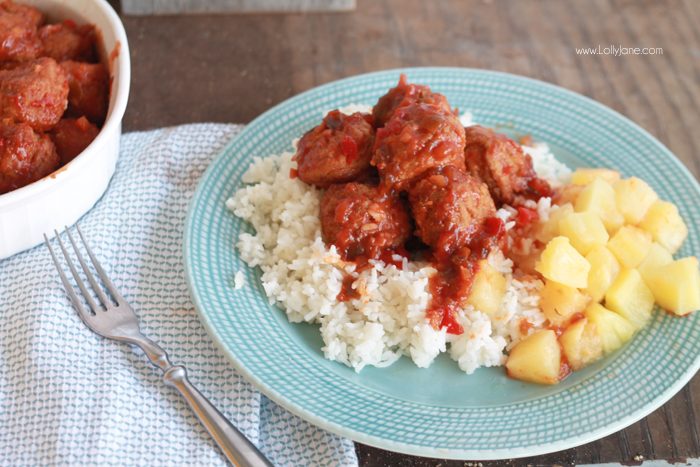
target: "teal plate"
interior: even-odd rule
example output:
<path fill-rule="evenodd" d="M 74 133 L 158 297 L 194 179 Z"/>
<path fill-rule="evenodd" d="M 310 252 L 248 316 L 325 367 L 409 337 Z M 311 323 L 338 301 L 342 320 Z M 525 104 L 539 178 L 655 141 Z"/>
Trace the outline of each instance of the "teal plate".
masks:
<path fill-rule="evenodd" d="M 254 156 L 263 156 L 291 149 L 291 141 L 319 122 L 325 110 L 352 103 L 372 103 L 397 82 L 400 72 L 406 72 L 410 81 L 425 84 L 446 95 L 453 106 L 471 111 L 475 121 L 488 126 L 496 126 L 549 143 L 555 155 L 570 166 L 609 167 L 646 180 L 662 197 L 677 204 L 691 231 L 679 255 L 699 255 L 700 188 L 692 175 L 662 144 L 627 118 L 581 95 L 532 79 L 488 71 L 451 68 L 419 68 L 372 73 L 341 80 L 304 92 L 274 107 L 250 123 L 207 169 L 193 198 L 185 228 L 184 255 L 188 285 L 205 327 L 236 369 L 273 401 L 312 423 L 353 440 L 389 450 L 429 457 L 481 460 L 530 456 L 564 449 L 595 440 L 630 425 L 666 402 L 690 380 L 700 366 L 700 314 L 681 319 L 657 311 L 652 322 L 622 349 L 554 386 L 531 385 L 507 378 L 502 368 L 481 369 L 467 376 L 444 354 L 429 369 L 419 369 L 404 357 L 388 369 L 368 368 L 359 373 L 323 358 L 317 326 L 290 324 L 281 309 L 269 305 L 260 283 L 260 270 L 248 268 L 234 249 L 235 238 L 251 228 L 227 211 L 224 203 L 243 183 L 239 180 Z M 244 271 L 248 285 L 239 291 L 232 288 L 235 271 Z"/>

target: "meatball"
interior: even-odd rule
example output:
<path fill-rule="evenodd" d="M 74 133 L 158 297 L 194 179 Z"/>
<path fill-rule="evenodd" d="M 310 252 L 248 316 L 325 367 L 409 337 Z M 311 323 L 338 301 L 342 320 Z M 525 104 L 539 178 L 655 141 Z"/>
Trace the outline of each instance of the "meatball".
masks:
<path fill-rule="evenodd" d="M 392 195 L 382 195 L 377 187 L 356 183 L 333 185 L 327 189 L 322 198 L 320 211 L 322 234 L 325 243 L 335 245 L 342 257 L 349 260 L 362 256 L 377 258 L 384 250 L 397 248 L 403 245 L 410 234 L 410 222 L 408 212 L 399 197 Z"/>
<path fill-rule="evenodd" d="M 109 85 L 109 74 L 105 66 L 99 63 L 94 64 L 72 61 L 63 61 L 60 66 L 65 70 L 68 79 L 68 83 L 70 91 L 68 97 L 68 115 L 77 117 L 83 115 L 94 123 L 101 124 L 105 119 L 107 113 Z"/>
<path fill-rule="evenodd" d="M 65 21 L 61 23 L 48 25 L 39 28 L 39 36 L 43 46 L 43 55 L 53 58 L 58 61 L 74 60 L 92 62 L 96 60 L 95 41 L 95 29 L 93 25 L 87 25 L 77 26 L 73 21 Z"/>
<path fill-rule="evenodd" d="M 428 86 L 415 84 L 408 84 L 406 75 L 401 74 L 398 85 L 391 89 L 383 96 L 378 101 L 373 110 L 374 123 L 376 127 L 382 127 L 393 115 L 397 108 L 414 103 L 421 103 L 432 104 L 442 108 L 448 112 L 452 112 L 449 104 L 445 96 L 441 94 L 432 92 Z"/>
<path fill-rule="evenodd" d="M 0 194 L 8 192 L 38 180 L 54 171 L 59 165 L 59 158 L 49 136 L 37 133 L 27 123 L 16 123 L 0 122 Z"/>
<path fill-rule="evenodd" d="M 46 131 L 55 125 L 60 119 L 66 108 L 68 92 L 68 83 L 65 73 L 55 60 L 44 57 L 29 62 L 25 62 L 11 68 L 0 71 L 0 119 L 9 119 L 14 121 L 27 123 L 39 131 Z"/>
<path fill-rule="evenodd" d="M 327 114 L 320 125 L 307 132 L 299 141 L 295 158 L 298 163 L 298 177 L 304 182 L 323 188 L 335 183 L 341 183 L 355 181 L 368 174 L 371 170 L 370 161 L 372 148 L 374 141 L 374 130 L 370 122 L 371 117 L 365 114 L 357 113 L 346 115 L 335 109 Z"/>
<path fill-rule="evenodd" d="M 384 127 L 377 130 L 372 163 L 377 167 L 385 189 L 405 190 L 411 183 L 431 168 L 451 165 L 464 170 L 464 129 L 455 115 L 443 108 L 435 105 L 417 103 L 399 107 Z"/>
<path fill-rule="evenodd" d="M 513 204 L 519 195 L 544 194 L 549 190 L 546 182 L 537 178 L 532 163 L 531 157 L 525 154 L 520 146 L 505 135 L 497 133 L 490 129 L 479 126 L 472 126 L 465 129 L 466 142 L 465 149 L 465 159 L 467 170 L 482 180 L 488 185 L 490 193 L 497 203 Z"/>
<path fill-rule="evenodd" d="M 76 119 L 61 119 L 55 127 L 51 130 L 50 135 L 62 164 L 68 163 L 85 149 L 95 138 L 99 132 L 98 128 L 84 117 Z"/>
<path fill-rule="evenodd" d="M 429 171 L 409 189 L 409 201 L 416 225 L 416 234 L 422 241 L 431 246 L 438 257 L 446 257 L 470 242 L 473 236 L 480 228 L 484 220 L 495 215 L 495 206 L 486 185 L 478 179 L 453 166 L 449 166 L 442 168 L 434 168 Z"/>
<path fill-rule="evenodd" d="M 11 0 L 2 0 L 0 3 L 0 14 L 5 14 L 22 18 L 25 23 L 37 28 L 45 23 L 45 16 L 40 10 L 30 5 L 18 4 Z"/>
<path fill-rule="evenodd" d="M 0 62 L 7 61 L 24 61 L 36 58 L 41 53 L 41 44 L 37 32 L 37 27 L 43 23 L 44 19 L 43 14 L 34 7 L 16 4 L 11 1 L 1 1 L 0 6 Z"/>

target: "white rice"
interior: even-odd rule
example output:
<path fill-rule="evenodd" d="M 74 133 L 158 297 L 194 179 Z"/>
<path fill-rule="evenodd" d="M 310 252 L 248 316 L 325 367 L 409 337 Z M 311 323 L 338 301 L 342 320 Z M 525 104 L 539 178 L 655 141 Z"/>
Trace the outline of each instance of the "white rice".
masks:
<path fill-rule="evenodd" d="M 344 106 L 340 107 L 336 110 L 338 110 L 343 114 L 350 115 L 357 112 L 371 114 L 373 107 L 369 105 L 361 104 L 351 104 Z M 328 113 L 329 112 L 325 112 L 324 115 Z M 334 109 L 329 109 L 332 110 Z"/>
<path fill-rule="evenodd" d="M 548 144 L 541 142 L 536 142 L 531 146 L 522 146 L 524 152 L 532 157 L 533 166 L 539 177 L 548 181 L 552 187 L 559 187 L 570 181 L 571 171 L 566 165 L 557 160 L 550 150 Z"/>
<path fill-rule="evenodd" d="M 460 122 L 462 126 L 466 127 L 474 125 L 474 123 L 472 119 L 472 114 L 469 112 L 463 112 L 459 117 Z"/>
<path fill-rule="evenodd" d="M 382 367 L 390 365 L 404 354 L 420 367 L 428 367 L 440 353 L 447 353 L 465 373 L 471 373 L 480 367 L 496 366 L 504 364 L 507 350 L 526 335 L 542 326 L 545 319 L 538 306 L 541 282 L 535 279 L 518 280 L 513 277 L 513 263 L 499 251 L 493 251 L 488 259 L 489 263 L 506 277 L 507 289 L 499 310 L 492 316 L 468 306 L 459 312 L 458 320 L 465 332 L 458 336 L 447 334 L 446 329 L 434 330 L 428 322 L 425 314 L 431 298 L 428 288 L 429 278 L 436 272 L 429 264 L 404 261 L 401 269 L 381 261 L 372 261 L 372 267 L 357 273 L 354 263 L 346 263 L 339 256 L 334 246 L 326 247 L 321 237 L 319 210 L 321 191 L 289 176 L 290 169 L 296 168 L 292 151 L 263 158 L 256 157 L 243 177 L 245 184 L 225 203 L 233 213 L 253 225 L 256 234 L 241 233 L 236 243 L 242 259 L 251 267 L 259 266 L 262 270 L 262 284 L 270 303 L 281 305 L 291 322 L 319 323 L 325 358 L 343 363 L 359 371 L 367 365 Z M 539 175 L 557 186 L 569 176 L 570 170 L 555 159 L 545 144 L 537 144 L 527 150 Z M 337 301 L 345 273 L 355 277 L 352 287 L 360 293 L 360 298 L 344 302 Z M 542 219 L 547 219 L 552 202 L 546 197 L 534 206 Z M 516 210 L 505 206 L 497 214 L 510 230 L 514 224 L 510 219 Z M 340 109 L 346 113 L 369 110 L 370 106 L 350 106 Z M 245 278 L 236 274 L 235 288 L 243 287 Z M 471 125 L 471 115 L 463 114 L 463 124 Z M 527 320 L 530 326 L 521 326 L 522 320 Z"/>
<path fill-rule="evenodd" d="M 245 285 L 246 282 L 244 274 L 240 271 L 237 271 L 234 276 L 234 289 L 237 290 L 242 289 Z"/>

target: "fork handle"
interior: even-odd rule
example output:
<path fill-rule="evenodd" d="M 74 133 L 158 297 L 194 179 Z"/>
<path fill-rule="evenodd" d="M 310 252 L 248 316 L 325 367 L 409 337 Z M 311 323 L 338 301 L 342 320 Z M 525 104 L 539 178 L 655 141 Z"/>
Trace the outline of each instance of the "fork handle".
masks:
<path fill-rule="evenodd" d="M 138 338 L 131 339 L 132 343 L 140 347 L 152 363 L 163 371 L 163 379 L 166 384 L 177 389 L 187 402 L 197 417 L 215 441 L 229 462 L 238 467 L 272 467 L 272 465 L 256 447 L 222 414 L 216 408 L 188 379 L 185 367 L 180 365 L 172 365 L 166 352 L 156 343 L 139 333 Z"/>
<path fill-rule="evenodd" d="M 239 430 L 234 427 L 224 415 L 219 412 L 216 408 L 188 379 L 185 367 L 178 365 L 174 365 L 165 370 L 163 378 L 166 384 L 177 389 L 186 400 L 198 418 L 223 452 L 226 458 L 234 465 L 238 467 L 248 467 L 271 466 L 269 462 L 260 452 Z"/>

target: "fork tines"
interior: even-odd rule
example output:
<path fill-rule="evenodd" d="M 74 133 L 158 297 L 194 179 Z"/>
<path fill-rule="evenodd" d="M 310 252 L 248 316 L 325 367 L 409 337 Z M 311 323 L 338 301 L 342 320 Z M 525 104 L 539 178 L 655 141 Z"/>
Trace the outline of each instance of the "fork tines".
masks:
<path fill-rule="evenodd" d="M 102 306 L 96 302 L 75 266 L 65 245 L 61 239 L 58 231 L 54 230 L 55 235 L 66 262 L 83 297 L 89 305 L 90 310 L 87 310 L 79 299 L 74 288 L 63 270 L 46 234 L 44 234 L 45 241 L 65 289 L 74 307 L 83 315 L 93 314 L 113 306 L 112 301 L 105 293 L 85 261 L 76 242 L 67 227 L 63 230 L 67 235 L 79 262 L 92 290 L 97 296 Z M 76 229 L 93 266 L 102 282 L 117 303 L 121 301 L 121 297 L 92 252 L 77 223 Z"/>

